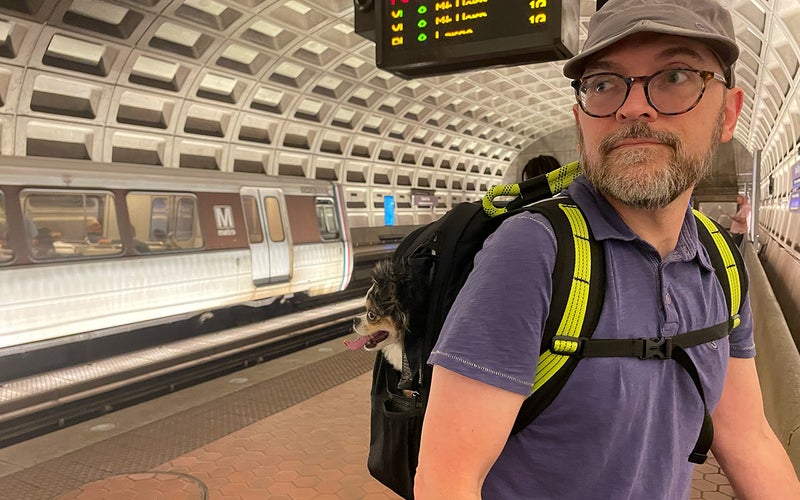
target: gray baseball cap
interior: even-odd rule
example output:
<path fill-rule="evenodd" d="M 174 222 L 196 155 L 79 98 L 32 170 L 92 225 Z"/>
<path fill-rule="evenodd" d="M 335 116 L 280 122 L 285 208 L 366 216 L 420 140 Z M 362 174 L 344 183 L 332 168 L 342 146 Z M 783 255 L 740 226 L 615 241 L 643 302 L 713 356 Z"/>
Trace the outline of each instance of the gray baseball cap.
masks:
<path fill-rule="evenodd" d="M 739 55 L 739 49 L 735 40 L 735 34 L 730 12 L 716 0 L 610 0 L 591 17 L 588 29 L 588 36 L 581 52 L 566 63 L 563 69 L 564 76 L 575 79 L 581 77 L 585 66 L 596 54 L 626 37 L 638 32 L 650 32 L 681 36 L 696 39 L 706 44 L 719 60 L 730 88 L 734 85 L 733 66 Z"/>

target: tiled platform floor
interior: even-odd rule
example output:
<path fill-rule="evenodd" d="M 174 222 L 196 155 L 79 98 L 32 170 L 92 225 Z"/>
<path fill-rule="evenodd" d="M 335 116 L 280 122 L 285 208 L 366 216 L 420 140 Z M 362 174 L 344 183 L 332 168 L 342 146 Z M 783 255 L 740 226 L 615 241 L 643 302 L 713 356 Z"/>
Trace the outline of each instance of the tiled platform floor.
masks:
<path fill-rule="evenodd" d="M 61 457 L 39 458 L 41 462 L 0 477 L 0 498 L 56 498 L 60 500 L 117 499 L 213 499 L 394 499 L 399 498 L 370 477 L 365 467 L 368 442 L 368 407 L 369 373 L 364 369 L 360 374 L 291 406 L 160 462 L 131 456 L 120 465 L 118 455 L 148 454 L 163 457 L 177 448 L 172 441 L 202 431 L 193 427 L 204 425 L 182 419 L 186 426 L 181 432 L 171 427 L 170 433 L 179 435 L 160 437 L 165 443 L 141 443 L 123 448 L 115 455 L 114 445 L 103 446 L 103 440 L 85 444 L 94 456 L 107 456 L 108 466 L 95 466 L 94 477 L 79 466 L 80 448 L 79 437 L 68 436 L 70 429 L 61 430 L 64 450 Z M 253 402 L 228 386 L 255 379 L 258 366 L 233 375 L 226 381 L 216 381 L 191 389 L 210 398 L 203 405 L 211 405 L 224 398 L 233 398 L 224 406 L 235 413 Z M 734 494 L 712 458 L 708 463 L 696 469 L 691 499 L 731 499 Z M 53 495 L 39 496 L 35 493 L 19 496 L 7 481 L 36 482 L 53 482 L 49 468 L 58 477 L 73 471 L 88 479 Z M 176 392 L 174 402 L 169 397 L 116 413 L 137 412 L 152 415 L 152 422 L 142 426 L 158 426 L 168 404 L 174 404 L 184 412 L 191 411 L 195 398 L 180 397 Z M 14 461 L 8 453 L 29 453 L 44 457 L 43 447 L 56 438 L 52 435 L 0 451 L 0 475 L 4 461 L 7 469 L 13 468 Z M 300 354 L 285 360 L 284 376 L 307 369 Z M 93 428 L 112 419 L 123 429 L 128 426 L 124 415 L 112 414 L 82 427 Z M 311 357 L 326 349 L 332 357 L 353 355 L 342 351 L 334 341 L 327 346 L 312 348 Z M 204 416 L 209 427 L 215 426 L 215 421 L 225 415 Z M 134 431 L 130 430 L 108 439 L 108 444 Z M 363 365 L 368 371 L 369 359 L 364 357 Z M 21 455 L 15 462 L 26 463 Z"/>
<path fill-rule="evenodd" d="M 59 497 L 63 500 L 142 498 L 199 499 L 203 486 L 207 489 L 208 499 L 377 499 L 397 498 L 378 482 L 371 479 L 364 465 L 368 448 L 369 408 L 363 391 L 370 386 L 367 373 L 303 402 L 177 458 L 158 466 L 149 474 L 120 475 L 93 482 Z"/>

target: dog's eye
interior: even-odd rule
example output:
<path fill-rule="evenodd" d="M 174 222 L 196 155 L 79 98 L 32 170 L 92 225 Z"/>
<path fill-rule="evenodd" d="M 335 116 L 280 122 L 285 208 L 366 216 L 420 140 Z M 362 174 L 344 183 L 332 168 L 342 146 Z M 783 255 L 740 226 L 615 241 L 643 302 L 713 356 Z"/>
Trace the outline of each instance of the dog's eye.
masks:
<path fill-rule="evenodd" d="M 379 317 L 378 316 L 374 311 L 370 310 L 366 312 L 366 316 L 367 318 L 370 322 L 374 322 L 377 321 Z"/>

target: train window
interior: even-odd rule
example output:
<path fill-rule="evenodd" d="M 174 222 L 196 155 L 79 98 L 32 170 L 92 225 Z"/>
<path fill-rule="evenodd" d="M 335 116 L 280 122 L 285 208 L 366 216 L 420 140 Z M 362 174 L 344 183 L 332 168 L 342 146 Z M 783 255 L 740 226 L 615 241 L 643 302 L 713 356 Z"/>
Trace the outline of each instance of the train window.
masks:
<path fill-rule="evenodd" d="M 318 198 L 315 203 L 318 222 L 323 240 L 330 240 L 339 238 L 339 231 L 338 222 L 336 216 L 334 203 L 332 199 L 324 198 Z"/>
<path fill-rule="evenodd" d="M 168 204 L 169 200 L 167 197 L 152 197 L 150 205 L 150 222 L 148 231 L 149 239 L 154 241 L 163 239 L 168 232 L 169 216 L 168 218 L 169 208 Z M 131 197 L 129 195 L 129 205 Z"/>
<path fill-rule="evenodd" d="M 175 239 L 180 242 L 185 242 L 193 239 L 194 235 L 194 221 L 198 219 L 195 215 L 195 200 L 192 198 L 179 198 L 177 201 L 176 216 L 176 221 L 174 235 Z"/>
<path fill-rule="evenodd" d="M 261 222 L 257 205 L 257 201 L 255 197 L 251 196 L 242 196 L 243 211 L 245 216 L 246 225 L 248 229 L 248 237 L 250 243 L 259 243 L 263 241 L 263 234 Z"/>
<path fill-rule="evenodd" d="M 36 260 L 107 256 L 123 253 L 117 220 L 114 196 L 110 193 L 101 191 L 49 190 L 26 189 L 21 192 L 20 199 L 26 230 L 27 241 L 32 257 Z"/>
<path fill-rule="evenodd" d="M 309 244 L 319 243 L 323 241 L 321 234 L 318 215 L 315 208 L 316 202 L 315 197 L 302 195 L 302 196 L 286 194 L 285 197 L 286 209 L 288 216 L 288 228 L 291 232 L 291 238 L 294 245 Z"/>
<path fill-rule="evenodd" d="M 156 193 L 130 192 L 126 198 L 133 234 L 147 235 L 147 240 L 137 242 L 136 247 L 137 252 L 156 252 L 198 249 L 204 247 L 204 240 L 201 234 L 196 199 L 193 195 L 185 193 Z"/>
<path fill-rule="evenodd" d="M 14 257 L 14 254 L 8 242 L 8 229 L 5 205 L 5 197 L 2 191 L 0 191 L 0 263 L 11 261 Z"/>
<path fill-rule="evenodd" d="M 273 197 L 265 197 L 264 202 L 266 214 L 268 232 L 271 241 L 276 242 L 281 242 L 285 240 L 285 235 L 282 221 L 280 213 L 280 206 L 277 198 Z"/>

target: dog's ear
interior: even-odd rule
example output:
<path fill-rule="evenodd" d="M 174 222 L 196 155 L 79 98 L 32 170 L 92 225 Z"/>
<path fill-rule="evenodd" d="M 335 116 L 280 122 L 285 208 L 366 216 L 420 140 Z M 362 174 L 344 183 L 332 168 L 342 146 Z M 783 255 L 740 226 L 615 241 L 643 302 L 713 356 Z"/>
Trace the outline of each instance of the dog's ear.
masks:
<path fill-rule="evenodd" d="M 370 290 L 370 298 L 375 305 L 380 308 L 397 302 L 399 297 L 399 291 L 402 286 L 398 284 L 398 277 L 395 272 L 395 266 L 391 260 L 381 260 L 376 263 L 371 270 L 370 274 L 370 278 L 373 284 Z"/>
<path fill-rule="evenodd" d="M 407 308 L 413 303 L 415 291 L 413 285 L 413 277 L 404 260 L 401 259 L 393 261 L 393 271 L 398 288 L 397 293 L 399 301 Z"/>
<path fill-rule="evenodd" d="M 413 300 L 413 292 L 411 280 L 411 276 L 407 273 L 403 264 L 398 261 L 388 259 L 377 262 L 371 270 L 370 276 L 373 286 L 370 292 L 370 299 L 378 308 L 389 307 L 392 305 L 399 305 L 405 309 Z"/>

